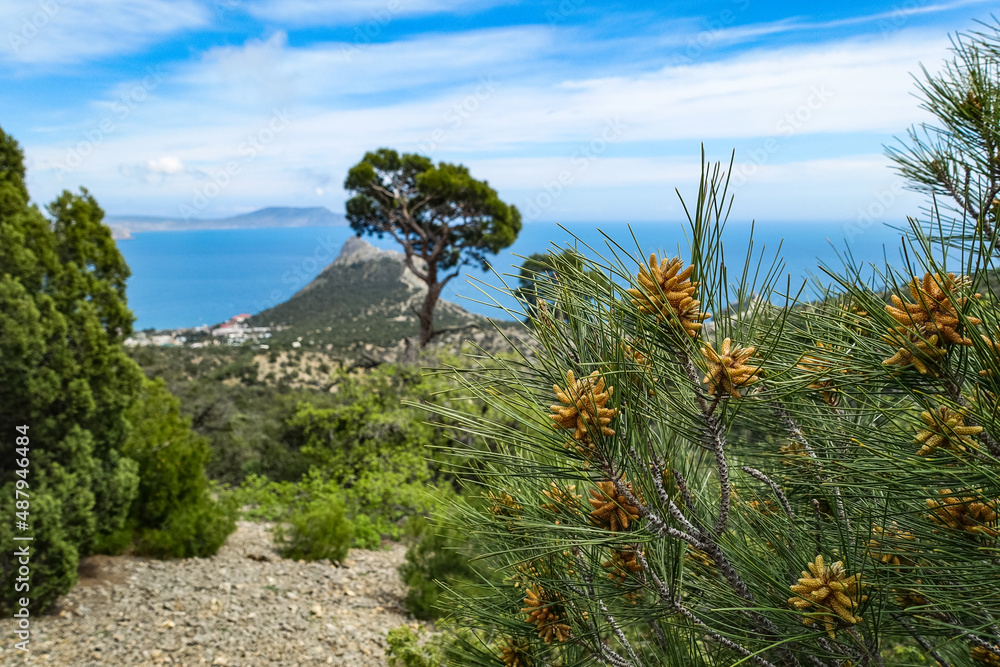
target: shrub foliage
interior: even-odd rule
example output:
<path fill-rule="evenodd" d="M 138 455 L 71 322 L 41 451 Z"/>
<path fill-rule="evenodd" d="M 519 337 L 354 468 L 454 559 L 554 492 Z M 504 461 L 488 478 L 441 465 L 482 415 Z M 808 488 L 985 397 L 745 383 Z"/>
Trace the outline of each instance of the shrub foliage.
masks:
<path fill-rule="evenodd" d="M 138 366 L 126 355 L 122 343 L 131 330 L 133 319 L 125 298 L 125 282 L 130 273 L 103 219 L 104 212 L 85 189 L 78 194 L 64 192 L 47 207 L 49 218 L 28 200 L 22 151 L 16 141 L 0 129 L 0 461 L 0 578 L 0 610 L 6 611 L 22 598 L 29 599 L 31 612 L 43 611 L 75 584 L 79 558 L 101 551 L 119 551 L 131 541 L 134 520 L 163 526 L 169 543 L 181 523 L 192 537 L 211 524 L 218 532 L 208 543 L 217 545 L 232 526 L 217 524 L 216 510 L 187 504 L 195 496 L 189 493 L 160 498 L 161 490 L 171 495 L 178 486 L 204 485 L 203 456 L 172 460 L 185 446 L 164 449 L 152 459 L 134 459 L 122 449 L 138 424 L 126 415 L 142 392 L 144 378 Z M 16 535 L 31 536 L 29 580 L 14 582 L 18 564 L 13 558 Z M 175 487 L 163 489 L 142 474 L 157 476 L 176 465 L 184 470 L 185 479 L 174 477 Z M 151 429 L 164 429 L 184 440 L 188 426 L 165 414 L 168 421 Z M 201 545 L 195 550 L 205 554 L 215 548 Z M 138 508 L 153 510 L 155 516 L 140 514 Z M 28 466 L 13 466 L 15 460 L 25 460 Z"/>

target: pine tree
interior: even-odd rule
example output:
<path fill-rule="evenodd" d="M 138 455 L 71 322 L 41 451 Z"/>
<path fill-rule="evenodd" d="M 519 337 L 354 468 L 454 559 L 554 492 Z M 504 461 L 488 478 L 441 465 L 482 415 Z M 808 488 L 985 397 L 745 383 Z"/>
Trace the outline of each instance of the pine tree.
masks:
<path fill-rule="evenodd" d="M 446 604 L 456 622 L 475 631 L 474 639 L 459 639 L 465 665 L 771 665 L 996 664 L 1000 659 L 1000 524 L 1000 421 L 996 397 L 1000 387 L 1000 313 L 988 255 L 976 255 L 955 274 L 914 220 L 905 270 L 886 266 L 875 280 L 864 281 L 861 269 L 847 264 L 818 299 L 796 301 L 779 279 L 780 260 L 729 284 L 721 236 L 729 206 L 723 165 L 704 166 L 687 233 L 692 245 L 686 258 L 626 252 L 610 239 L 605 253 L 536 283 L 537 294 L 563 316 L 546 318 L 525 304 L 533 345 L 516 361 L 492 358 L 488 366 L 457 374 L 466 392 L 521 423 L 520 430 L 438 409 L 491 445 L 478 454 L 478 481 L 491 488 L 474 503 L 456 507 L 451 520 L 470 534 L 484 563 L 481 593 L 455 592 Z"/>
<path fill-rule="evenodd" d="M 1000 22 L 995 17 L 992 23 L 981 22 L 981 29 L 956 35 L 952 40 L 952 57 L 938 73 L 932 74 L 922 68 L 923 79 L 918 81 L 919 96 L 923 99 L 922 106 L 934 119 L 911 129 L 906 138 L 886 150 L 900 174 L 908 180 L 912 189 L 935 197 L 935 204 L 967 221 L 970 233 L 955 240 L 960 244 L 974 240 L 973 233 L 979 232 L 978 240 L 994 252 L 1000 252 L 997 223 L 1000 215 L 1000 78 Z M 946 233 L 953 236 L 956 232 L 949 226 Z"/>
<path fill-rule="evenodd" d="M 394 150 L 383 148 L 366 154 L 360 162 L 351 168 L 345 181 L 345 188 L 354 195 L 346 202 L 347 220 L 358 235 L 390 236 L 403 247 L 406 265 L 414 275 L 427 285 L 427 291 L 421 309 L 416 312 L 419 322 L 418 345 L 423 349 L 434 336 L 443 332 L 434 328 L 433 313 L 443 288 L 458 275 L 462 266 L 473 265 L 487 269 L 487 255 L 494 254 L 513 243 L 521 229 L 521 215 L 516 207 L 503 202 L 487 182 L 472 178 L 467 167 L 442 162 L 435 166 L 429 158 L 414 154 L 399 154 Z"/>

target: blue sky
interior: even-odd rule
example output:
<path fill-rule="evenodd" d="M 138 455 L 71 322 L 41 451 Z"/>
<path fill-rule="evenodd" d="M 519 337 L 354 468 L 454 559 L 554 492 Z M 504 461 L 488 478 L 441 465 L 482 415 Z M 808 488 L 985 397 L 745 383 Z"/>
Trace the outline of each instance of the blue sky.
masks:
<path fill-rule="evenodd" d="M 767 221 L 851 221 L 870 210 L 892 223 L 918 212 L 921 197 L 904 191 L 883 153 L 883 145 L 924 119 L 911 75 L 923 64 L 934 72 L 946 57 L 950 32 L 973 29 L 996 5 L 976 0 L 812 3 L 747 0 L 640 2 L 473 0 L 30 0 L 0 0 L 0 126 L 23 144 L 28 159 L 30 188 L 35 201 L 48 202 L 64 188 L 88 187 L 109 214 L 221 217 L 269 206 L 323 206 L 343 212 L 345 171 L 368 151 L 383 145 L 469 166 L 476 177 L 486 179 L 530 221 L 635 221 L 680 219 L 674 187 L 690 193 L 696 182 L 701 143 L 712 159 L 725 159 L 736 149 L 734 218 Z"/>

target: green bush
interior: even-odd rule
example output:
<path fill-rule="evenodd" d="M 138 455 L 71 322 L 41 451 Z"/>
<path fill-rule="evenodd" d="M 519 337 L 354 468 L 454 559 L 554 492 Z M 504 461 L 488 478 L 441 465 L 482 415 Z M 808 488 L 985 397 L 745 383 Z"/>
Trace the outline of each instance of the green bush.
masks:
<path fill-rule="evenodd" d="M 244 517 L 251 520 L 277 521 L 286 514 L 302 491 L 300 483 L 284 481 L 280 482 L 271 481 L 259 474 L 250 474 L 234 493 L 241 507 Z"/>
<path fill-rule="evenodd" d="M 443 667 L 447 664 L 445 660 L 445 652 L 442 648 L 442 641 L 440 636 L 425 642 L 420 643 L 420 635 L 407 626 L 401 626 L 388 632 L 386 637 L 390 667 Z"/>
<path fill-rule="evenodd" d="M 183 414 L 191 419 L 193 431 L 209 440 L 212 456 L 206 464 L 206 471 L 210 478 L 237 486 L 250 474 L 259 474 L 278 481 L 297 481 L 308 469 L 309 463 L 300 452 L 301 442 L 297 441 L 298 431 L 289 428 L 287 423 L 303 401 L 322 407 L 332 403 L 332 395 L 317 390 L 297 389 L 257 382 L 253 373 L 253 354 L 251 350 L 227 347 L 206 349 L 137 347 L 130 352 L 149 377 L 164 378 L 171 393 L 181 400 Z"/>
<path fill-rule="evenodd" d="M 206 556 L 215 553 L 235 527 L 238 500 L 228 494 L 213 490 L 205 473 L 205 465 L 211 453 L 206 440 L 192 433 L 188 420 L 181 416 L 178 400 L 169 393 L 163 380 L 145 380 L 142 392 L 126 414 L 133 427 L 123 449 L 126 455 L 137 462 L 140 480 L 138 496 L 131 506 L 130 525 L 137 539 L 136 546 L 138 553 L 160 557 Z"/>
<path fill-rule="evenodd" d="M 452 587 L 472 579 L 474 572 L 470 562 L 468 537 L 457 529 L 432 525 L 424 517 L 413 518 L 409 527 L 412 543 L 405 554 L 406 562 L 399 567 L 400 574 L 408 589 L 404 602 L 405 608 L 418 618 L 431 621 L 442 616 L 445 611 L 438 606 L 444 590 L 441 582 L 446 582 Z"/>
<path fill-rule="evenodd" d="M 234 493 L 245 518 L 279 522 L 287 522 L 293 514 L 304 512 L 304 506 L 321 497 L 334 496 L 342 500 L 346 515 L 354 527 L 353 547 L 377 550 L 384 536 L 396 540 L 402 537 L 403 525 L 408 518 L 431 512 L 447 497 L 453 497 L 454 493 L 448 486 L 442 491 L 436 491 L 417 481 L 426 477 L 426 463 L 420 456 L 413 455 L 396 457 L 389 461 L 390 469 L 380 471 L 366 471 L 352 488 L 344 490 L 334 481 L 326 479 L 318 468 L 314 468 L 298 482 L 273 482 L 259 475 L 250 475 Z"/>
<path fill-rule="evenodd" d="M 344 561 L 354 538 L 354 527 L 346 517 L 343 497 L 331 489 L 290 510 L 292 511 L 275 527 L 274 536 L 280 552 L 284 557 L 294 559 Z"/>
<path fill-rule="evenodd" d="M 369 516 L 361 514 L 354 517 L 352 521 L 354 529 L 354 534 L 353 547 L 358 548 L 372 550 L 378 549 L 381 544 L 382 534 L 377 525 L 373 522 Z"/>
<path fill-rule="evenodd" d="M 36 598 L 46 602 L 43 608 L 67 591 L 76 583 L 79 558 L 78 545 L 68 538 L 61 522 L 61 503 L 56 496 L 45 491 L 31 493 L 30 513 L 33 540 L 30 547 L 32 576 L 29 589 L 16 589 L 13 577 L 10 583 L 9 595 L 15 598 L 23 597 Z M 4 550 L 0 562 L 13 571 L 17 569 L 17 560 L 12 554 L 25 543 L 13 541 L 13 533 L 4 526 L 0 531 L 0 545 Z M 0 511 L 7 517 L 15 517 L 15 485 L 11 483 L 0 488 Z M 26 582 L 16 582 L 19 587 Z"/>
<path fill-rule="evenodd" d="M 232 493 L 216 489 L 214 494 L 206 489 L 200 501 L 181 507 L 169 515 L 159 528 L 142 530 L 136 546 L 137 553 L 163 558 L 202 557 L 213 554 L 223 545 L 227 537 L 235 530 L 238 505 Z"/>
<path fill-rule="evenodd" d="M 448 665 L 462 666 L 485 663 L 469 661 L 475 657 L 467 648 L 479 642 L 468 630 L 442 622 L 437 624 L 437 631 L 424 639 L 424 628 L 418 626 L 416 633 L 409 626 L 401 626 L 389 631 L 386 638 L 389 667 L 444 667 Z M 511 667 L 530 667 L 522 662 L 520 666 L 511 664 Z M 485 664 L 496 664 L 491 662 Z"/>

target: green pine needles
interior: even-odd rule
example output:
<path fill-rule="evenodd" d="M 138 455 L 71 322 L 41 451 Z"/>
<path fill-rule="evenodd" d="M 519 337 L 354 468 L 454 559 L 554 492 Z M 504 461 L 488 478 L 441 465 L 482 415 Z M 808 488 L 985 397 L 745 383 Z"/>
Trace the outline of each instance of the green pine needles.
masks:
<path fill-rule="evenodd" d="M 779 280 L 783 264 L 749 256 L 742 276 L 727 276 L 721 236 L 730 205 L 723 166 L 704 165 L 695 206 L 689 208 L 689 254 L 672 259 L 630 252 L 608 237 L 606 252 L 583 255 L 554 251 L 547 271 L 539 272 L 525 309 L 528 349 L 514 359 L 483 357 L 482 368 L 454 372 L 467 393 L 488 405 L 504 421 L 432 406 L 479 448 L 466 476 L 481 502 L 456 506 L 451 520 L 474 540 L 486 577 L 476 592 L 465 586 L 448 600 L 452 620 L 475 631 L 461 640 L 464 665 L 770 665 L 829 667 L 877 664 L 995 665 L 1000 658 L 1000 547 L 997 516 L 1000 491 L 1000 369 L 995 256 L 989 252 L 940 253 L 914 220 L 901 271 L 886 267 L 867 278 L 852 264 L 831 275 L 834 284 L 807 300 Z"/>

